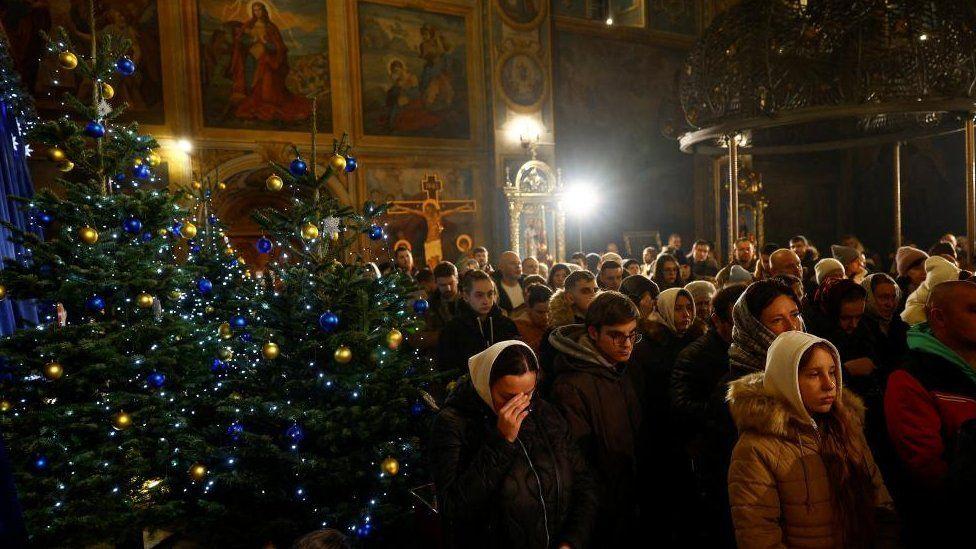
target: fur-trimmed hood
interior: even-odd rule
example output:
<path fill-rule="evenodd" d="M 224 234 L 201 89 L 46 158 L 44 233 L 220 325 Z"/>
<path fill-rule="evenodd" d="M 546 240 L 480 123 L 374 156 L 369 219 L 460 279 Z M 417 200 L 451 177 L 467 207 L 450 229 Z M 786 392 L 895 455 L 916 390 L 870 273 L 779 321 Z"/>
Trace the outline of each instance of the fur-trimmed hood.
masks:
<path fill-rule="evenodd" d="M 574 310 L 567 297 L 565 289 L 559 289 L 550 297 L 549 328 L 556 328 L 568 325 L 579 323 Z"/>
<path fill-rule="evenodd" d="M 758 372 L 746 376 L 730 383 L 728 388 L 727 399 L 732 417 L 740 433 L 746 432 L 779 437 L 795 440 L 802 429 L 806 428 L 806 421 L 793 408 L 790 404 L 780 397 L 772 395 L 764 386 L 765 372 Z M 851 391 L 841 391 L 841 398 L 845 410 L 854 416 L 858 424 L 863 425 L 865 407 L 862 401 Z"/>

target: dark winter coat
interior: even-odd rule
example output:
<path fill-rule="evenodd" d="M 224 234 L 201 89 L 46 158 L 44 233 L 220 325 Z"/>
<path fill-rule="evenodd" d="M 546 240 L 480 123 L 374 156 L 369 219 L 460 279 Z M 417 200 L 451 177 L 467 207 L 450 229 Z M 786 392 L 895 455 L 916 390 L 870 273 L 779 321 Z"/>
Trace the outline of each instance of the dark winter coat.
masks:
<path fill-rule="evenodd" d="M 464 379 L 450 396 L 434 422 L 428 448 L 430 464 L 438 495 L 439 508 L 449 547 L 468 548 L 547 548 L 565 542 L 576 548 L 586 547 L 597 508 L 596 486 L 587 465 L 573 439 L 565 421 L 554 407 L 540 398 L 534 398 L 530 413 L 523 422 L 515 443 L 509 443 L 496 429 L 497 418 L 478 395 L 469 379 Z"/>
<path fill-rule="evenodd" d="M 722 338 L 715 329 L 711 329 L 694 341 L 678 354 L 670 378 L 670 392 L 672 411 L 681 429 L 687 436 L 686 441 L 691 442 L 693 438 L 700 437 L 714 421 L 716 415 L 714 398 L 719 385 L 728 373 L 729 365 L 728 353 L 729 343 Z"/>
<path fill-rule="evenodd" d="M 879 321 L 866 315 L 862 321 L 869 334 L 874 346 L 873 353 L 877 358 L 883 387 L 889 373 L 904 360 L 908 352 L 907 341 L 907 334 L 909 327 L 896 313 L 890 322 L 886 333 L 881 329 Z"/>
<path fill-rule="evenodd" d="M 517 328 L 513 321 L 503 315 L 498 307 L 494 306 L 484 321 L 478 315 L 467 303 L 462 301 L 458 308 L 458 314 L 445 325 L 438 342 L 437 366 L 440 371 L 453 371 L 459 374 L 467 371 L 467 362 L 469 358 L 500 341 L 520 339 Z"/>
<path fill-rule="evenodd" d="M 546 399 L 551 395 L 551 386 L 555 375 L 554 368 L 554 361 L 558 353 L 549 340 L 554 329 L 571 324 L 582 324 L 584 319 L 576 314 L 566 297 L 564 288 L 556 291 L 550 299 L 549 327 L 542 336 L 538 358 L 543 374 L 538 389 Z"/>
<path fill-rule="evenodd" d="M 549 340 L 559 353 L 554 361 L 555 377 L 552 388 L 552 400 L 567 420 L 571 431 L 591 465 L 600 490 L 600 510 L 592 539 L 602 547 L 622 547 L 634 537 L 637 528 L 636 519 L 637 440 L 641 423 L 641 412 L 638 398 L 630 379 L 626 374 L 627 364 L 610 364 L 594 346 L 583 325 L 568 325 L 554 330 Z"/>

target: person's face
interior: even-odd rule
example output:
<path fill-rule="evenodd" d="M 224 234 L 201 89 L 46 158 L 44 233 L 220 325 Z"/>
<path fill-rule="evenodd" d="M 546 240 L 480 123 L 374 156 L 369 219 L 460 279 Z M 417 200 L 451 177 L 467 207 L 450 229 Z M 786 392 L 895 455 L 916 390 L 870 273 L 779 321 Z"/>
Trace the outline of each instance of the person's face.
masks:
<path fill-rule="evenodd" d="M 600 274 L 601 284 L 602 288 L 606 290 L 619 290 L 623 277 L 623 269 L 618 267 L 619 268 L 611 268 L 603 269 Z"/>
<path fill-rule="evenodd" d="M 801 317 L 799 309 L 793 299 L 784 295 L 780 295 L 773 300 L 767 307 L 763 309 L 760 318 L 760 322 L 775 335 L 790 331 L 795 331 L 800 330 L 801 324 Z"/>
<path fill-rule="evenodd" d="M 680 250 L 682 242 L 680 235 L 671 235 L 669 238 L 669 247 L 673 250 Z"/>
<path fill-rule="evenodd" d="M 803 276 L 803 268 L 799 256 L 795 253 L 790 253 L 780 252 L 771 262 L 771 275 L 786 274 L 791 275 L 802 280 Z"/>
<path fill-rule="evenodd" d="M 488 251 L 479 251 L 474 253 L 474 259 L 478 261 L 479 267 L 484 267 L 488 262 Z"/>
<path fill-rule="evenodd" d="M 815 347 L 798 371 L 798 385 L 802 403 L 809 413 L 829 413 L 837 396 L 837 383 L 838 368 L 831 353 L 823 348 Z"/>
<path fill-rule="evenodd" d="M 797 254 L 798 257 L 804 257 L 807 252 L 808 244 L 802 241 L 797 242 L 790 243 L 790 247 L 793 252 Z"/>
<path fill-rule="evenodd" d="M 895 284 L 887 283 L 880 283 L 875 287 L 874 292 L 875 303 L 879 314 L 882 318 L 891 318 L 896 310 L 898 303 L 896 288 Z"/>
<path fill-rule="evenodd" d="M 853 276 L 864 272 L 866 266 L 864 257 L 862 254 L 859 258 L 849 264 L 846 269 L 848 273 L 848 276 Z"/>
<path fill-rule="evenodd" d="M 566 293 L 571 305 L 580 313 L 585 313 L 593 300 L 597 294 L 597 286 L 595 280 L 585 280 L 577 282 L 576 287 Z"/>
<path fill-rule="evenodd" d="M 667 261 L 662 267 L 662 276 L 665 284 L 674 284 L 676 281 L 680 271 L 678 264 L 672 261 Z"/>
<path fill-rule="evenodd" d="M 709 245 L 700 244 L 696 244 L 693 249 L 693 255 L 694 261 L 698 262 L 702 262 L 706 260 L 708 256 L 710 249 Z"/>
<path fill-rule="evenodd" d="M 912 285 L 916 287 L 922 284 L 926 278 L 926 274 L 923 261 L 918 264 L 910 269 L 906 273 L 910 280 Z"/>
<path fill-rule="evenodd" d="M 476 280 L 469 293 L 463 295 L 465 300 L 478 314 L 483 316 L 489 314 L 495 302 L 496 293 L 494 285 L 490 280 Z"/>
<path fill-rule="evenodd" d="M 568 276 L 568 272 L 563 269 L 559 269 L 553 273 L 552 280 L 554 288 L 552 289 L 560 289 L 564 288 L 565 282 L 566 277 Z"/>
<path fill-rule="evenodd" d="M 677 333 L 682 334 L 688 330 L 694 319 L 695 313 L 693 301 L 684 295 L 680 295 L 675 299 L 674 310 L 674 326 Z"/>
<path fill-rule="evenodd" d="M 527 275 L 538 274 L 539 272 L 539 263 L 535 258 L 529 257 L 524 259 L 522 263 L 522 273 Z"/>
<path fill-rule="evenodd" d="M 848 334 L 852 334 L 857 328 L 864 313 L 866 302 L 862 299 L 846 301 L 841 304 L 838 322 L 841 329 Z"/>
<path fill-rule="evenodd" d="M 751 242 L 744 241 L 736 244 L 735 252 L 736 260 L 741 263 L 747 263 L 752 261 L 753 257 L 753 248 Z"/>
<path fill-rule="evenodd" d="M 681 275 L 681 279 L 686 281 L 690 279 L 691 271 L 691 266 L 687 264 L 680 264 L 679 267 L 679 271 Z"/>
<path fill-rule="evenodd" d="M 396 253 L 396 264 L 399 269 L 406 271 L 411 271 L 413 267 L 413 262 L 412 253 L 408 250 L 403 250 Z"/>
<path fill-rule="evenodd" d="M 491 387 L 490 391 L 495 412 L 497 412 L 511 399 L 522 394 L 533 396 L 536 387 L 537 377 L 537 373 L 530 371 L 518 376 L 512 375 L 504 376 L 498 379 Z"/>
<path fill-rule="evenodd" d="M 630 275 L 634 275 L 639 274 L 639 265 L 635 263 L 630 263 L 632 264 L 629 264 L 626 270 L 629 276 Z"/>
<path fill-rule="evenodd" d="M 519 278 L 522 273 L 522 266 L 518 257 L 513 254 L 506 254 L 502 256 L 500 268 L 505 278 L 512 280 Z"/>
<path fill-rule="evenodd" d="M 707 298 L 700 298 L 695 300 L 696 317 L 701 319 L 706 320 L 711 317 L 712 313 L 711 299 Z"/>
<path fill-rule="evenodd" d="M 547 327 L 550 307 L 548 302 L 543 302 L 541 303 L 537 303 L 528 309 L 528 315 L 531 323 L 537 327 L 542 328 Z"/>
<path fill-rule="evenodd" d="M 650 292 L 645 292 L 642 296 L 638 306 L 642 318 L 647 318 L 654 312 L 657 300 L 652 296 Z"/>
<path fill-rule="evenodd" d="M 454 276 L 449 276 L 447 277 L 436 277 L 435 280 L 437 289 L 442 297 L 449 300 L 453 299 L 456 297 L 458 290 L 458 277 Z"/>
<path fill-rule="evenodd" d="M 588 328 L 588 333 L 602 354 L 610 361 L 616 363 L 625 362 L 629 359 L 634 347 L 635 341 L 639 336 L 636 328 L 638 323 L 632 320 L 626 323 L 612 326 L 603 326 L 598 329 L 593 327 Z"/>
<path fill-rule="evenodd" d="M 643 253 L 642 259 L 644 264 L 649 264 L 653 262 L 654 256 L 652 250 L 647 249 Z"/>
<path fill-rule="evenodd" d="M 976 348 L 976 290 L 967 287 L 965 291 L 954 292 L 951 300 L 945 306 L 932 309 L 929 316 L 931 324 L 945 331 L 956 345 L 967 347 L 971 349 Z"/>

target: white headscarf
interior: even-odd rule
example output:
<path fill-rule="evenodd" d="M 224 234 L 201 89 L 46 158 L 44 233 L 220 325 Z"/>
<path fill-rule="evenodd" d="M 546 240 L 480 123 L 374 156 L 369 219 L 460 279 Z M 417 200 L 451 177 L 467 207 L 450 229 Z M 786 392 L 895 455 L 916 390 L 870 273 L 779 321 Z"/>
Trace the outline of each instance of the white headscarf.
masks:
<path fill-rule="evenodd" d="M 798 382 L 798 373 L 802 357 L 813 345 L 822 343 L 826 345 L 833 355 L 836 367 L 837 383 L 837 398 L 840 399 L 842 387 L 842 372 L 839 351 L 828 341 L 804 332 L 790 331 L 780 334 L 771 344 L 767 353 L 763 385 L 766 392 L 787 401 L 797 414 L 812 425 L 817 425 L 803 404 Z"/>
<path fill-rule="evenodd" d="M 520 340 L 506 340 L 494 344 L 483 351 L 471 357 L 468 365 L 471 381 L 478 394 L 494 413 L 494 406 L 491 394 L 490 380 L 492 368 L 499 354 L 510 346 L 518 345 L 526 348 L 535 361 L 536 370 L 539 369 L 538 360 L 530 346 Z"/>

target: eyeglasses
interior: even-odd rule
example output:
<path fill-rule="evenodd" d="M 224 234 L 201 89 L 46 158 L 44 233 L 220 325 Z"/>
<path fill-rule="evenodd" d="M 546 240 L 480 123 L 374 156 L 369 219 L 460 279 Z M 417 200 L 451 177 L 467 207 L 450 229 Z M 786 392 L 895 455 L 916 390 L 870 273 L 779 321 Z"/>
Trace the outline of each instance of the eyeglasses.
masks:
<path fill-rule="evenodd" d="M 613 343 L 619 346 L 624 346 L 628 340 L 633 344 L 639 343 L 642 339 L 642 335 L 638 332 L 633 332 L 629 334 L 625 334 L 620 332 L 610 332 L 605 335 L 611 339 Z"/>

